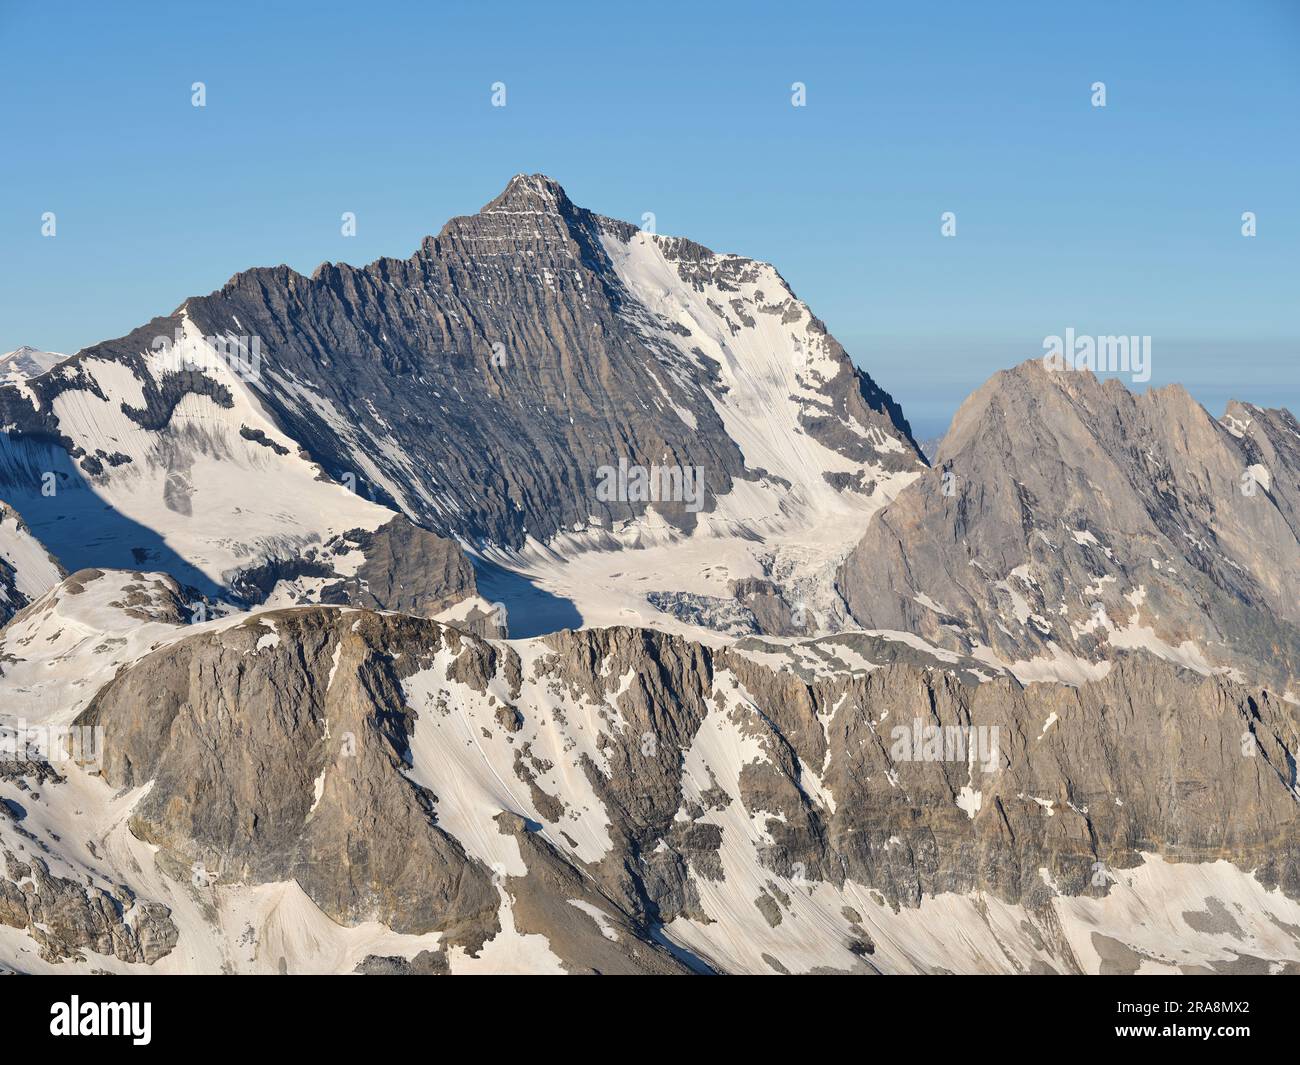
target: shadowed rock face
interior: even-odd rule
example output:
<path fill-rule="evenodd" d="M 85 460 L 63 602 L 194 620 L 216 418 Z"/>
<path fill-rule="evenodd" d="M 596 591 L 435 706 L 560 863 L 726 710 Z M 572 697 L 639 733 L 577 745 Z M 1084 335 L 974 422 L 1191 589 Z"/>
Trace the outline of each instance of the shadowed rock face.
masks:
<path fill-rule="evenodd" d="M 1294 770 L 1300 715 L 1274 694 L 1195 674 L 1145 656 L 1123 656 L 1106 679 L 1077 688 L 1020 684 L 1006 675 L 983 683 L 902 661 L 835 676 L 803 676 L 772 668 L 746 650 L 716 650 L 647 629 L 584 630 L 515 645 L 487 642 L 417 618 L 314 608 L 279 612 L 164 647 L 118 675 L 81 717 L 106 728 L 104 775 L 115 787 L 154 782 L 131 816 L 132 832 L 176 855 L 252 882 L 294 879 L 327 914 L 343 924 L 375 919 L 412 934 L 436 929 L 473 952 L 500 933 L 497 887 L 513 899 L 515 930 L 545 934 L 568 968 L 667 972 L 678 966 L 655 943 L 655 929 L 682 917 L 703 923 L 745 920 L 708 900 L 737 876 L 765 926 L 776 928 L 797 887 L 866 885 L 890 907 L 912 907 L 937 894 L 983 892 L 1036 913 L 1058 895 L 1106 895 L 1112 871 L 1138 866 L 1143 852 L 1192 863 L 1226 859 L 1294 898 L 1300 895 Z M 444 826 L 472 816 L 515 839 L 526 870 L 499 878 Z M 508 786 L 511 800 L 465 799 L 482 770 Z M 427 759 L 437 749 L 459 760 L 442 780 Z M 938 727 L 940 740 L 929 752 L 902 739 Z M 869 958 L 870 938 L 857 923 L 855 957 Z M 600 923 L 583 916 L 568 898 L 602 911 Z M 753 865 L 736 865 L 735 846 L 752 849 Z M 395 963 L 376 957 L 364 969 L 379 972 Z M 592 851 L 591 828 L 608 843 Z"/>
<path fill-rule="evenodd" d="M 574 536 L 581 546 L 619 547 L 641 535 L 640 518 L 664 539 L 707 525 L 755 540 L 824 519 L 828 510 L 865 514 L 924 465 L 899 406 L 860 370 L 771 265 L 637 229 L 578 207 L 549 177 L 519 175 L 479 213 L 452 219 L 408 259 L 382 259 L 363 267 L 325 263 L 308 278 L 285 266 L 251 269 L 127 335 L 89 347 L 34 380 L 0 385 L 0 489 L 72 568 L 151 568 L 237 604 L 325 601 L 425 613 L 473 594 L 460 544 L 495 554 Z M 216 353 L 237 340 L 236 369 L 255 339 L 260 360 L 247 381 Z M 335 553 L 351 545 L 368 555 L 364 573 L 339 564 Z M 647 473 L 644 485 L 612 484 L 611 470 Z M 91 542 L 68 533 L 88 519 L 102 530 Z M 759 603 L 760 613 L 780 624 L 780 605 Z M 45 477 L 53 477 L 59 498 L 44 494 Z"/>
<path fill-rule="evenodd" d="M 528 535 L 542 541 L 598 516 L 606 526 L 643 512 L 645 503 L 597 499 L 597 468 L 618 463 L 700 466 L 707 486 L 705 510 L 737 480 L 759 476 L 724 428 L 710 396 L 720 394 L 715 365 L 704 357 L 685 357 L 669 338 L 691 332 L 650 312 L 620 280 L 604 241 L 629 242 L 635 228 L 576 207 L 553 180 L 536 175 L 518 177 L 477 215 L 453 219 L 409 260 L 383 259 L 363 268 L 327 263 L 307 279 L 283 267 L 239 274 L 216 294 L 187 303 L 188 313 L 205 329 L 224 329 L 232 316 L 261 334 L 273 357 L 261 392 L 282 426 L 337 478 L 350 472 L 368 481 L 367 490 L 439 532 L 516 546 Z M 865 448 L 840 422 L 847 415 L 910 440 L 900 410 L 827 338 L 837 352 L 839 375 L 825 386 L 824 407 L 806 413 L 806 431 L 846 454 Z M 755 268 L 749 260 L 721 257 L 685 239 L 663 241 L 683 286 L 702 287 L 706 280 L 739 293 L 738 283 Z M 738 301 L 715 312 L 738 330 L 759 311 Z M 346 437 L 317 413 L 322 402 L 351 428 Z M 684 527 L 696 516 L 678 504 L 659 508 Z M 309 381 L 314 403 L 304 405 L 287 385 Z M 382 484 L 362 473 L 363 461 L 384 471 Z M 792 301 L 788 291 L 771 291 L 768 297 Z"/>
<path fill-rule="evenodd" d="M 866 627 L 914 631 L 935 642 L 967 649 L 977 640 L 1011 662 L 1062 652 L 1095 662 L 1124 647 L 1143 646 L 1204 668 L 1233 667 L 1283 690 L 1300 686 L 1300 511 L 1297 507 L 1300 461 L 1295 419 L 1287 412 L 1234 406 L 1222 422 L 1215 421 L 1177 385 L 1135 396 L 1114 379 L 1102 383 L 1090 373 L 1049 371 L 1033 360 L 996 376 L 963 404 L 941 446 L 934 471 L 906 488 L 872 523 L 839 572 L 837 584 L 853 617 Z"/>
<path fill-rule="evenodd" d="M 171 337 L 185 318 L 158 319 L 125 338 L 88 349 L 51 373 L 17 387 L 0 387 L 0 493 L 11 493 L 16 510 L 0 513 L 0 620 L 14 608 L 5 602 L 6 585 L 14 583 L 12 541 L 31 537 L 28 524 L 74 568 L 157 567 L 208 597 L 247 607 L 265 600 L 349 603 L 421 613 L 438 611 L 474 595 L 473 572 L 459 545 L 335 484 L 270 422 L 244 385 L 226 371 L 221 381 L 200 370 L 171 373 L 149 348 L 158 337 Z M 84 408 L 92 412 L 83 418 L 66 412 Z M 105 451 L 109 443 L 131 454 Z"/>
<path fill-rule="evenodd" d="M 301 603 L 318 602 L 395 611 L 429 617 L 476 594 L 476 582 L 473 567 L 459 545 L 397 516 L 376 530 L 350 530 L 323 546 L 323 550 L 310 549 L 298 558 L 269 561 L 240 573 L 233 588 L 247 600 L 258 603 L 272 593 L 280 581 L 305 577 L 323 579 L 319 590 L 304 590 L 298 598 Z M 336 556 L 358 552 L 364 557 L 353 573 L 340 577 Z"/>

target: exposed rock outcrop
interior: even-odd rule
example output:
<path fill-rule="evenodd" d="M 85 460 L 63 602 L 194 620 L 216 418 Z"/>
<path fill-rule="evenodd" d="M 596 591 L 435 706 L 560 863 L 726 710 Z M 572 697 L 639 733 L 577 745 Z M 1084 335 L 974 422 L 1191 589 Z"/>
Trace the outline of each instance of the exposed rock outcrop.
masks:
<path fill-rule="evenodd" d="M 402 775 L 412 717 L 402 698 L 395 657 L 432 654 L 446 637 L 438 628 L 378 615 L 315 610 L 275 612 L 209 635 L 191 637 L 141 662 L 104 688 L 78 720 L 80 724 L 106 728 L 103 776 L 117 788 L 154 783 L 132 816 L 132 830 L 141 838 L 231 877 L 267 882 L 294 878 L 326 914 L 345 923 L 376 918 L 401 932 L 443 931 L 451 941 L 477 947 L 495 926 L 496 899 L 487 873 L 435 824 L 434 797 Z M 433 643 L 412 643 L 420 635 Z"/>
<path fill-rule="evenodd" d="M 333 533 L 314 511 L 330 493 L 305 491 L 296 478 L 304 459 L 364 499 L 445 537 L 513 549 L 577 532 L 599 541 L 653 507 L 660 521 L 689 531 L 741 482 L 750 486 L 726 516 L 729 521 L 783 521 L 843 496 L 869 507 L 881 484 L 925 468 L 900 409 L 850 358 L 771 266 L 741 256 L 716 254 L 686 239 L 661 237 L 575 206 L 557 183 L 541 175 L 519 175 L 476 215 L 452 219 L 408 259 L 384 258 L 364 267 L 325 263 L 308 278 L 284 266 L 253 269 L 122 338 L 91 346 L 22 388 L 0 384 L 0 422 L 6 425 L 13 453 L 0 452 L 0 493 L 11 490 L 28 520 L 44 528 L 55 511 L 32 486 L 35 471 L 50 471 L 69 498 L 90 484 L 101 494 L 148 492 L 160 465 L 161 525 L 214 497 L 205 460 L 221 459 L 252 498 L 231 521 L 245 536 L 221 580 L 258 567 L 287 566 Z M 143 432 L 130 454 L 58 414 L 69 392 Z M 620 464 L 677 471 L 675 492 L 604 491 L 606 470 Z M 166 532 L 184 562 L 200 567 L 216 553 L 188 524 Z M 248 361 L 253 338 L 260 358 L 247 381 L 216 356 L 230 344 Z M 135 558 L 136 566 L 163 559 L 163 549 L 124 523 L 121 540 L 158 558 Z M 267 496 L 281 498 L 294 519 L 280 528 L 260 508 Z M 78 557 L 73 564 L 121 567 L 129 562 L 105 544 L 98 558 Z M 181 344 L 182 337 L 194 364 L 168 358 Z M 699 472 L 684 498 L 682 471 Z M 198 585 L 191 574 L 167 564 L 179 579 Z"/>
<path fill-rule="evenodd" d="M 4 851 L 5 875 L 0 877 L 0 923 L 26 931 L 39 946 L 42 957 L 55 961 L 84 957 L 83 950 L 116 957 L 126 962 L 154 963 L 175 947 L 179 934 L 166 905 L 133 898 L 129 889 L 119 886 L 111 893 L 96 885 L 85 885 L 69 878 L 52 875 L 45 860 L 35 856 L 23 862 L 8 850 Z"/>

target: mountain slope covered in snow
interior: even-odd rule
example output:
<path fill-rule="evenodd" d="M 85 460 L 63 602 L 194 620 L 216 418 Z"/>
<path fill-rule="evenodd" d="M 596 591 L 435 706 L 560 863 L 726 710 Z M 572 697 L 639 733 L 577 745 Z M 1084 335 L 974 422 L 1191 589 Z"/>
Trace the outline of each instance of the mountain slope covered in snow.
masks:
<path fill-rule="evenodd" d="M 6 504 L 0 501 L 0 625 L 6 623 L 17 611 L 54 586 L 63 575 L 61 565 L 32 534 L 19 514 Z"/>
<path fill-rule="evenodd" d="M 236 363 L 222 359 L 183 317 L 172 334 L 156 323 L 134 333 L 113 356 L 100 348 L 85 351 L 21 387 L 0 388 L 0 492 L 66 568 L 156 568 L 166 570 L 204 599 L 260 602 L 274 594 L 287 601 L 376 601 L 365 597 L 357 575 L 375 553 L 370 544 L 413 535 L 406 518 L 327 478 L 294 441 L 276 429 Z M 459 559 L 451 568 L 438 564 L 446 585 L 429 580 L 431 612 L 473 594 L 473 574 L 456 545 L 420 529 L 428 551 Z M 176 342 L 173 350 L 155 350 L 157 336 Z M 194 363 L 178 361 L 180 350 Z"/>
<path fill-rule="evenodd" d="M 0 380 L 9 383 L 16 383 L 44 374 L 67 357 L 57 353 L 41 351 L 33 347 L 24 345 L 16 350 L 0 355 Z"/>

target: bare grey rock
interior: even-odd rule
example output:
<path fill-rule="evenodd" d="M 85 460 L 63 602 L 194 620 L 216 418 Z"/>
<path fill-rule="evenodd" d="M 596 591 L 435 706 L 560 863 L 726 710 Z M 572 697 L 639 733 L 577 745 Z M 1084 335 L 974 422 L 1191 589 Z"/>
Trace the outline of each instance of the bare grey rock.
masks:
<path fill-rule="evenodd" d="M 4 876 L 0 876 L 0 923 L 26 931 L 36 941 L 45 960 L 58 961 L 80 957 L 83 949 L 133 962 L 153 963 L 170 952 L 178 940 L 178 931 L 170 917 L 171 910 L 161 903 L 134 899 L 126 889 L 117 886 L 112 892 L 52 874 L 45 860 L 37 855 L 22 861 L 6 848 Z"/>
<path fill-rule="evenodd" d="M 1246 678 L 1285 690 L 1300 688 L 1300 494 L 1300 457 L 1295 419 L 1288 413 L 1235 405 L 1217 422 L 1178 385 L 1134 395 L 1113 379 L 1102 382 L 1089 372 L 1053 371 L 1032 360 L 997 375 L 964 403 L 942 443 L 934 470 L 905 489 L 873 522 L 838 574 L 838 586 L 853 619 L 865 627 L 913 632 L 941 646 L 968 652 L 978 643 L 993 649 L 1007 662 L 1054 658 L 1056 650 L 1087 662 L 1103 661 L 1124 647 L 1144 645 L 1170 658 L 1202 659 L 1208 668 L 1236 668 Z"/>
<path fill-rule="evenodd" d="M 214 634 L 188 638 L 145 659 L 104 688 L 78 720 L 105 728 L 104 777 L 116 787 L 155 782 L 132 816 L 131 828 L 139 837 L 228 876 L 264 882 L 294 879 L 329 916 L 349 923 L 375 918 L 404 933 L 439 931 L 475 950 L 496 926 L 496 904 L 487 872 L 435 824 L 434 798 L 402 774 L 411 714 L 401 698 L 396 632 L 405 630 L 411 655 L 431 655 L 443 640 L 442 630 L 400 617 L 313 610 L 274 612 Z"/>
<path fill-rule="evenodd" d="M 859 668 L 821 668 L 836 638 L 816 639 L 807 669 L 785 669 L 763 643 L 716 649 L 655 631 L 623 628 L 556 633 L 539 641 L 525 672 L 515 649 L 415 617 L 317 607 L 273 612 L 169 644 L 120 672 L 79 719 L 107 729 L 104 777 L 117 788 L 153 783 L 132 814 L 130 829 L 183 871 L 199 860 L 229 881 L 296 882 L 325 913 L 344 925 L 375 919 L 410 935 L 441 930 L 444 943 L 474 952 L 499 933 L 500 899 L 509 898 L 516 934 L 538 933 L 569 971 L 668 972 L 709 966 L 665 951 L 660 930 L 680 917 L 705 925 L 737 918 L 708 907 L 705 888 L 728 878 L 717 811 L 739 810 L 763 832 L 755 853 L 762 872 L 749 895 L 764 926 L 779 930 L 791 919 L 801 884 L 864 885 L 894 911 L 946 893 L 999 899 L 1037 916 L 1030 929 L 1059 972 L 1080 968 L 1053 924 L 1049 903 L 1056 895 L 1106 896 L 1115 877 L 1154 851 L 1175 862 L 1228 861 L 1291 898 L 1300 898 L 1300 854 L 1294 779 L 1300 712 L 1270 690 L 1197 674 L 1139 653 L 1119 656 L 1106 678 L 1077 687 L 1021 683 L 922 655 L 870 663 L 858 643 Z M 527 874 L 501 876 L 473 857 L 441 826 L 439 792 L 450 780 L 411 778 L 410 735 L 429 716 L 463 713 L 468 692 L 485 701 L 483 743 L 497 730 L 514 754 L 515 803 L 495 817 L 499 832 L 514 837 Z M 534 747 L 540 722 L 576 741 L 579 726 L 563 708 L 595 707 L 600 766 L 587 753 L 566 753 L 600 804 L 611 846 L 598 860 L 583 860 L 569 830 L 574 795 L 547 783 L 556 767 Z M 752 745 L 733 788 L 720 765 L 686 766 L 703 730 L 726 725 Z M 846 917 L 842 948 L 867 970 L 876 964 L 877 942 L 856 911 Z M 407 705 L 403 681 L 425 674 L 441 678 L 437 699 L 418 711 Z M 455 729 L 430 742 L 453 742 L 472 760 L 478 741 Z M 932 752 L 900 742 L 899 730 L 937 736 Z M 1202 927 L 1222 927 L 1222 915 L 1207 901 Z M 362 970 L 403 969 L 401 962 L 371 961 Z"/>

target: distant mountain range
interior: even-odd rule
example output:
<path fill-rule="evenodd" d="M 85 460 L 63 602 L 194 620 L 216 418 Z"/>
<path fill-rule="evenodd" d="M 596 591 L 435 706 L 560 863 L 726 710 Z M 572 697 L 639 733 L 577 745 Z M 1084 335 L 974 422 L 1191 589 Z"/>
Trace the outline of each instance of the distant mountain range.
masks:
<path fill-rule="evenodd" d="M 0 380 L 13 384 L 44 373 L 51 369 L 67 357 L 57 353 L 40 351 L 28 346 L 23 346 L 0 356 Z"/>

